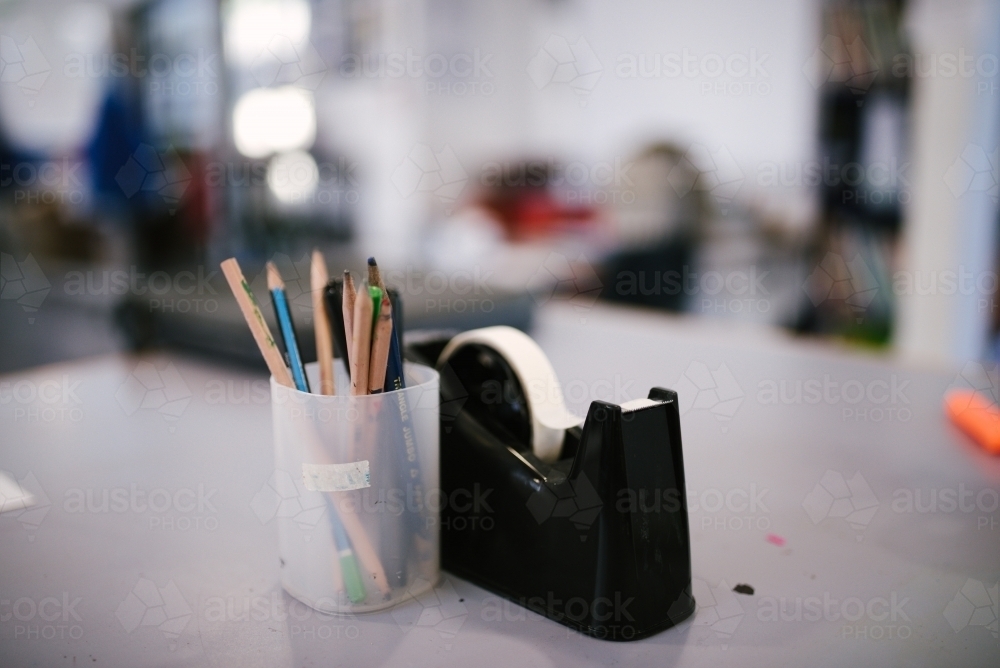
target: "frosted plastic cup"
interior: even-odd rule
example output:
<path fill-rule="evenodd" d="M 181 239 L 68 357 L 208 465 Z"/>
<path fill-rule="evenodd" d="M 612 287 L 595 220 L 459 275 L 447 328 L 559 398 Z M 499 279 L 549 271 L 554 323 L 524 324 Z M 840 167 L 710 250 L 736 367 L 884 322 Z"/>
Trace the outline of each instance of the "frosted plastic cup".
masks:
<path fill-rule="evenodd" d="M 423 365 L 405 364 L 406 389 L 373 395 L 350 396 L 350 383 L 340 360 L 335 361 L 337 395 L 325 396 L 283 387 L 271 379 L 271 389 L 276 470 L 270 481 L 274 508 L 256 509 L 277 517 L 281 581 L 286 592 L 322 612 L 346 614 L 384 609 L 434 587 L 439 577 L 439 378 L 437 372 Z M 316 363 L 306 366 L 311 389 L 320 387 Z"/>

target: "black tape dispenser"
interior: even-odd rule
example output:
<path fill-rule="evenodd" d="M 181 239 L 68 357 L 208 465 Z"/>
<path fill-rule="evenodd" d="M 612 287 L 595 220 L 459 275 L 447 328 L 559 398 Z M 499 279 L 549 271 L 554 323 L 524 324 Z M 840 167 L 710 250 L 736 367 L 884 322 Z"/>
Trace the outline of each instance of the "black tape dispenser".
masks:
<path fill-rule="evenodd" d="M 441 378 L 441 486 L 449 502 L 441 513 L 442 567 L 547 617 L 595 637 L 612 640 L 640 639 L 679 623 L 693 612 L 689 535 L 677 394 L 667 389 L 651 388 L 648 397 L 618 405 L 601 401 L 592 402 L 585 421 L 571 414 L 564 406 L 560 385 L 545 354 L 526 334 L 508 327 L 492 327 L 458 334 L 446 344 L 437 359 Z"/>

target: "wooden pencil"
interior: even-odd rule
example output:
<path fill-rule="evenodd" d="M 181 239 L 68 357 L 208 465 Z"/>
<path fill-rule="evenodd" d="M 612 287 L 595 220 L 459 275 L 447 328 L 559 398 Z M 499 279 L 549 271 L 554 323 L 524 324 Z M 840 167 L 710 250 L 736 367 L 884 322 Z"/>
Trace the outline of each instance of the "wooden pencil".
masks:
<path fill-rule="evenodd" d="M 385 386 L 386 376 L 392 333 L 392 310 L 386 294 L 383 294 L 383 300 L 376 323 L 373 330 L 369 368 L 369 393 L 381 393 Z"/>
<path fill-rule="evenodd" d="M 331 324 L 325 307 L 324 293 L 328 280 L 327 266 L 322 254 L 317 248 L 313 250 L 311 265 L 311 277 L 312 299 L 314 310 L 314 329 L 318 363 L 320 375 L 320 394 L 327 395 L 332 395 L 336 394 L 333 367 L 333 347 L 331 331 Z"/>
<path fill-rule="evenodd" d="M 356 298 L 356 290 L 352 275 L 349 270 L 344 270 L 342 290 L 342 310 L 345 333 L 347 354 L 345 356 L 345 363 L 348 363 L 347 368 L 353 379 L 353 364 L 349 364 L 347 358 L 353 357 L 353 329 L 354 313 Z"/>
<path fill-rule="evenodd" d="M 351 395 L 363 395 L 368 394 L 369 384 L 369 371 L 372 327 L 373 307 L 372 299 L 366 286 L 362 285 L 361 289 L 357 292 L 354 302 L 352 347 L 351 352 Z M 347 294 L 347 287 L 345 283 L 345 302 Z"/>
<path fill-rule="evenodd" d="M 294 383 L 278 346 L 272 335 L 260 309 L 259 305 L 235 258 L 229 258 L 221 263 L 221 268 L 264 359 L 271 373 L 279 384 L 290 388 L 294 387 Z"/>
<path fill-rule="evenodd" d="M 378 287 L 385 293 L 386 292 L 386 288 L 381 276 L 379 268 L 374 257 L 369 257 L 367 261 L 368 269 L 368 280 L 370 285 Z"/>
<path fill-rule="evenodd" d="M 304 392 L 311 392 L 308 382 L 288 301 L 284 282 L 274 262 L 268 261 L 266 265 L 266 271 L 268 287 L 272 298 L 272 303 L 294 383 L 297 389 Z"/>

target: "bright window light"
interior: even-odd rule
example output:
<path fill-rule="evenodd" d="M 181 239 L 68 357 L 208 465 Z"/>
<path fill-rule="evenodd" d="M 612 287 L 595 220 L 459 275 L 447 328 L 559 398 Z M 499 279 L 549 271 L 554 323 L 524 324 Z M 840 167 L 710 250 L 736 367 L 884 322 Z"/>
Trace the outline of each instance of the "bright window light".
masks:
<path fill-rule="evenodd" d="M 226 21 L 225 41 L 228 54 L 236 63 L 248 66 L 265 50 L 274 38 L 280 37 L 286 38 L 295 44 L 305 41 L 309 35 L 311 23 L 311 13 L 309 4 L 304 0 L 242 0 L 235 3 Z"/>
<path fill-rule="evenodd" d="M 233 113 L 234 141 L 238 151 L 249 158 L 262 158 L 274 153 L 308 149 L 314 143 L 316 132 L 316 119 L 314 103 L 311 94 L 298 88 L 289 86 L 272 89 L 254 89 L 241 96 L 235 106 Z"/>
<path fill-rule="evenodd" d="M 278 200 L 287 204 L 294 204 L 306 202 L 315 193 L 319 179 L 318 167 L 312 156 L 304 151 L 293 151 L 276 155 L 269 162 L 267 173 L 267 180 L 269 188 Z"/>

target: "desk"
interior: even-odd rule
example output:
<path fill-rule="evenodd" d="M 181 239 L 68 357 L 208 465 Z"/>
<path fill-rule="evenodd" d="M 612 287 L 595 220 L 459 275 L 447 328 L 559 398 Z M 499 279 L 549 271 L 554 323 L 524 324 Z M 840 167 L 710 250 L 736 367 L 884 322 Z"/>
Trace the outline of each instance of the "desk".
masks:
<path fill-rule="evenodd" d="M 269 405 L 262 376 L 175 354 L 98 357 L 0 377 L 0 467 L 44 493 L 39 508 L 0 516 L 0 665 L 159 666 L 491 665 L 548 666 L 665 665 L 687 666 L 810 665 L 822 666 L 997 665 L 997 583 L 1000 578 L 1000 461 L 978 450 L 943 418 L 940 398 L 956 374 L 890 364 L 874 354 L 851 353 L 783 336 L 605 306 L 583 309 L 552 303 L 539 312 L 535 334 L 563 381 L 571 408 L 582 413 L 591 398 L 621 401 L 644 396 L 652 384 L 680 390 L 697 610 L 694 618 L 642 642 L 612 643 L 584 637 L 446 573 L 433 595 L 388 612 L 346 618 L 321 616 L 296 603 L 279 589 L 275 523 L 253 501 L 273 472 Z M 752 597 L 730 591 L 742 582 L 755 588 Z"/>

